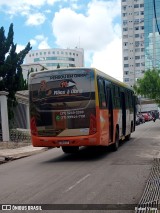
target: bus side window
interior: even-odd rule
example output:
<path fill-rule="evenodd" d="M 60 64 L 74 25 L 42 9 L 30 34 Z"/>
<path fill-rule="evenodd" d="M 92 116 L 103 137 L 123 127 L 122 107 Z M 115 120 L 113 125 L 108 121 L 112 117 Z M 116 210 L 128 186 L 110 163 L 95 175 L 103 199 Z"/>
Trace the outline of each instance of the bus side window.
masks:
<path fill-rule="evenodd" d="M 100 79 L 99 77 L 98 82 L 98 88 L 99 100 L 99 104 L 100 108 L 103 108 L 101 109 L 106 108 L 106 103 L 104 89 L 104 83 L 103 79 Z"/>
<path fill-rule="evenodd" d="M 110 104 L 111 102 L 113 107 L 113 86 L 111 82 L 107 80 L 105 80 L 105 88 L 106 102 L 107 108 L 108 110 L 111 105 Z"/>
<path fill-rule="evenodd" d="M 120 107 L 120 96 L 119 89 L 116 85 L 115 87 L 115 95 L 114 100 L 115 104 L 115 108 L 119 109 Z"/>

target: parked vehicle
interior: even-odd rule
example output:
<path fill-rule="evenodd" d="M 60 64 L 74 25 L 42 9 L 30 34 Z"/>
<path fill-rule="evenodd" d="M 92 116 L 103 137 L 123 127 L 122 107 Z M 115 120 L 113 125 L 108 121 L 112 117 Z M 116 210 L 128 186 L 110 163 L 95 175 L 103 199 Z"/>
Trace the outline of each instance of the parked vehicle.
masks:
<path fill-rule="evenodd" d="M 142 114 L 144 118 L 146 123 L 147 122 L 151 120 L 151 119 L 150 115 L 147 113 L 142 113 Z"/>
<path fill-rule="evenodd" d="M 145 119 L 143 115 L 144 114 L 139 114 L 138 117 L 139 115 L 140 123 L 145 123 Z"/>
<path fill-rule="evenodd" d="M 140 125 L 140 118 L 137 114 L 136 117 L 136 125 Z"/>

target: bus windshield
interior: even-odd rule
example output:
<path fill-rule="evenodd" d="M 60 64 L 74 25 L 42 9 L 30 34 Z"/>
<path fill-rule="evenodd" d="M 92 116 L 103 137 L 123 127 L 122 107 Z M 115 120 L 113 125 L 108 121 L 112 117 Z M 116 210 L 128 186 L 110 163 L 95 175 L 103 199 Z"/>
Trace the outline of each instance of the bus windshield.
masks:
<path fill-rule="evenodd" d="M 95 117 L 95 93 L 94 78 L 94 74 L 93 70 L 89 69 L 67 69 L 65 70 L 48 71 L 40 73 L 36 73 L 30 79 L 30 83 L 29 87 L 30 93 L 30 112 L 31 118 L 35 120 L 37 131 L 38 136 L 66 136 L 85 135 L 89 134 L 90 122 L 91 115 Z"/>

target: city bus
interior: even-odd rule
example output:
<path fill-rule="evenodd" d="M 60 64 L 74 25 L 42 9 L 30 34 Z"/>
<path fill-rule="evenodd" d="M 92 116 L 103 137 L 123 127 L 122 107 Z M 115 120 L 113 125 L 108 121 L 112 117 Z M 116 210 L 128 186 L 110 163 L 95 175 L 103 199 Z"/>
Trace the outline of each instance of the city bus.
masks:
<path fill-rule="evenodd" d="M 133 90 L 129 86 L 94 68 L 69 68 L 61 69 L 34 72 L 29 75 L 29 98 L 30 118 L 31 138 L 33 146 L 38 147 L 61 147 L 64 153 L 73 153 L 78 151 L 80 147 L 97 146 L 111 146 L 113 150 L 117 150 L 119 146 L 119 141 L 124 140 L 129 140 L 132 132 L 135 132 L 136 98 Z"/>

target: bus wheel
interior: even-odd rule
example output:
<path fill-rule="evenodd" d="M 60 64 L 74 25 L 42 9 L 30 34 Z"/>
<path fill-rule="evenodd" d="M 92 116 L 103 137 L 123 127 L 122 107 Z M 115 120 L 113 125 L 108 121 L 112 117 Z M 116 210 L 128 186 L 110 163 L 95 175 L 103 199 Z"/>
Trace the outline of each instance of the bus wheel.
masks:
<path fill-rule="evenodd" d="M 79 151 L 79 147 L 77 146 L 62 146 L 62 149 L 64 153 L 75 153 Z"/>
<path fill-rule="evenodd" d="M 125 139 L 127 141 L 129 141 L 131 136 L 131 133 L 127 135 L 126 134 Z M 131 123 L 131 132 L 133 132 L 133 123 Z"/>
<path fill-rule="evenodd" d="M 126 136 L 125 135 L 125 140 L 128 141 L 130 140 L 131 134 L 130 134 Z"/>
<path fill-rule="evenodd" d="M 119 132 L 117 127 L 116 132 L 115 138 L 115 142 L 112 146 L 112 150 L 114 151 L 117 151 L 119 147 Z"/>

